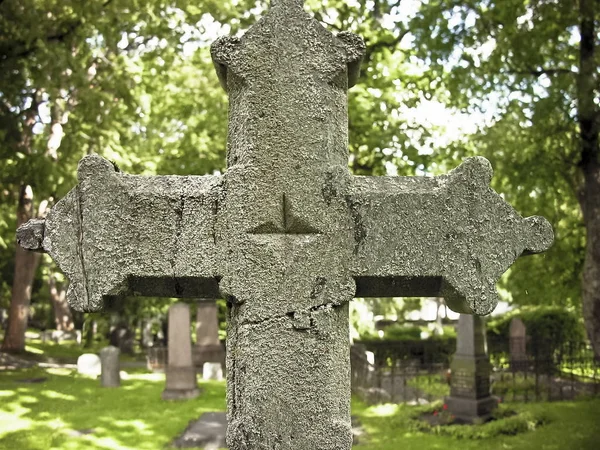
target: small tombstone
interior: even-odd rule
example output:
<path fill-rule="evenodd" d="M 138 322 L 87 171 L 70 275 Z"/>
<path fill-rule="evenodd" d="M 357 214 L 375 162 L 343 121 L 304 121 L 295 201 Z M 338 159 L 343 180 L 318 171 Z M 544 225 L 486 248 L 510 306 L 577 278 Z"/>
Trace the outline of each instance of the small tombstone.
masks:
<path fill-rule="evenodd" d="M 142 348 L 148 348 L 154 346 L 154 338 L 152 332 L 152 328 L 153 322 L 146 319 L 142 321 L 141 328 L 141 344 Z"/>
<path fill-rule="evenodd" d="M 190 318 L 189 305 L 182 303 L 176 303 L 169 308 L 168 347 L 168 360 L 166 370 L 166 387 L 162 394 L 162 398 L 166 400 L 187 399 L 194 398 L 200 394 L 197 385 L 196 370 L 192 362 L 191 340 L 190 329 Z"/>
<path fill-rule="evenodd" d="M 101 361 L 99 355 L 88 353 L 86 353 L 79 356 L 77 362 L 77 369 L 78 373 L 89 376 L 96 377 L 101 374 Z"/>
<path fill-rule="evenodd" d="M 199 301 L 197 307 L 196 330 L 196 344 L 193 349 L 193 360 L 196 367 L 204 367 L 205 363 L 217 363 L 224 366 L 225 356 L 224 348 L 221 344 L 219 338 L 218 308 L 215 299 Z"/>
<path fill-rule="evenodd" d="M 207 362 L 203 364 L 203 370 L 202 375 L 204 380 L 212 380 L 221 381 L 223 378 L 223 372 L 221 363 L 217 362 Z"/>
<path fill-rule="evenodd" d="M 111 346 L 117 347 L 124 353 L 129 354 L 133 354 L 134 337 L 134 333 L 127 326 L 123 325 L 119 325 L 111 330 L 109 337 L 109 342 Z"/>
<path fill-rule="evenodd" d="M 487 355 L 487 349 L 484 320 L 478 316 L 460 314 L 457 332 L 457 350 L 453 357 L 451 365 L 451 395 L 445 399 L 449 411 L 456 417 L 458 421 L 470 423 L 477 421 L 484 421 L 489 419 L 498 402 L 496 397 L 491 396 L 490 389 L 491 364 Z"/>
<path fill-rule="evenodd" d="M 101 369 L 101 387 L 119 387 L 120 385 L 119 359 L 120 351 L 117 347 L 109 346 L 104 348 L 100 351 Z"/>
<path fill-rule="evenodd" d="M 521 371 L 526 369 L 528 359 L 526 349 L 527 334 L 526 333 L 526 326 L 520 318 L 512 318 L 510 325 L 509 336 L 510 359 L 511 369 L 515 371 Z"/>

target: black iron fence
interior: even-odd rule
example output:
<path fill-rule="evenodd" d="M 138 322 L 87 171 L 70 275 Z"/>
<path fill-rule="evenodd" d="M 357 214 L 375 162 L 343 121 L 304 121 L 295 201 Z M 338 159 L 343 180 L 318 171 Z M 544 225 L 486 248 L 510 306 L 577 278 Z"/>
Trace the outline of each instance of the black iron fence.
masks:
<path fill-rule="evenodd" d="M 507 402 L 517 401 L 522 402 L 570 400 L 600 395 L 600 364 L 596 361 L 590 348 L 586 343 L 574 343 L 550 348 L 547 341 L 538 342 L 528 339 L 521 341 L 517 338 L 501 342 L 488 339 L 488 351 L 493 369 L 490 376 L 492 394 Z M 367 342 L 354 345 L 351 354 L 353 391 L 369 403 L 390 402 L 418 404 L 442 399 L 449 394 L 451 377 L 450 363 L 455 347 L 455 339 L 439 339 L 435 340 L 384 342 Z M 367 352 L 371 352 L 371 362 L 367 357 Z"/>

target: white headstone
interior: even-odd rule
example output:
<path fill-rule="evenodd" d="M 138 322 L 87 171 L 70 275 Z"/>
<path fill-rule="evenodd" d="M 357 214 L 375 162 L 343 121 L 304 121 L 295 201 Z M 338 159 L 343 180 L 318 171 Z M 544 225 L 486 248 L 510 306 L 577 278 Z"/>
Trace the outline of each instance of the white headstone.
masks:
<path fill-rule="evenodd" d="M 221 363 L 207 362 L 203 364 L 203 379 L 208 380 L 215 380 L 219 381 L 223 380 L 223 373 Z"/>
<path fill-rule="evenodd" d="M 101 361 L 99 356 L 95 354 L 90 353 L 86 353 L 79 356 L 77 363 L 77 369 L 78 373 L 89 376 L 96 377 L 101 374 Z"/>

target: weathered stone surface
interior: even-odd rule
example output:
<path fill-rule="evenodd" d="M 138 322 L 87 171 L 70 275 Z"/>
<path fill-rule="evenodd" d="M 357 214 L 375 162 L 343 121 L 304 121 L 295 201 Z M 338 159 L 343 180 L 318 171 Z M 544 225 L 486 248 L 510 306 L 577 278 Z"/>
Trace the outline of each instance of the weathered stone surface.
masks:
<path fill-rule="evenodd" d="M 176 400 L 193 398 L 199 396 L 199 391 L 197 383 L 196 369 L 192 363 L 192 358 L 190 328 L 190 317 L 189 306 L 184 303 L 176 303 L 169 307 L 168 352 L 168 363 L 165 371 L 166 377 L 166 385 L 162 395 L 163 400 Z"/>
<path fill-rule="evenodd" d="M 101 369 L 101 376 L 100 378 L 102 387 L 120 387 L 120 367 L 119 360 L 120 352 L 119 348 L 112 346 L 107 346 L 100 351 Z"/>
<path fill-rule="evenodd" d="M 44 251 L 43 244 L 45 221 L 44 219 L 31 219 L 26 223 L 19 227 L 17 231 L 17 243 L 24 249 L 32 251 Z"/>
<path fill-rule="evenodd" d="M 457 332 L 457 349 L 451 364 L 451 394 L 446 400 L 449 411 L 461 422 L 471 422 L 489 419 L 498 402 L 497 398 L 493 397 L 490 392 L 490 379 L 492 367 L 487 354 L 485 327 L 484 319 L 477 316 L 460 314 Z"/>
<path fill-rule="evenodd" d="M 70 280 L 67 296 L 71 305 L 76 309 L 94 311 L 104 307 L 104 299 L 126 295 L 190 296 L 205 287 L 203 282 L 192 283 L 191 279 L 207 279 L 216 294 L 216 282 L 213 277 L 214 263 L 213 214 L 216 199 L 213 190 L 219 183 L 216 177 L 156 177 L 150 178 L 126 175 L 117 171 L 111 163 L 93 154 L 81 160 L 78 171 L 79 185 L 55 206 L 47 216 L 44 248 L 59 264 Z M 193 245 L 181 245 L 182 241 Z"/>
<path fill-rule="evenodd" d="M 356 177 L 353 186 L 353 209 L 363 232 L 356 232 L 354 276 L 357 280 L 357 296 L 383 295 L 388 296 L 443 296 L 449 307 L 457 312 L 486 315 L 494 309 L 498 300 L 495 284 L 499 277 L 523 253 L 539 253 L 551 245 L 553 238 L 552 229 L 546 220 L 540 217 L 521 218 L 516 211 L 488 186 L 493 172 L 489 163 L 485 158 L 477 157 L 468 159 L 449 174 L 433 178 L 403 177 Z"/>
<path fill-rule="evenodd" d="M 492 173 L 484 158 L 469 159 L 448 175 L 434 178 L 352 177 L 347 168 L 347 89 L 355 82 L 364 45 L 360 38 L 344 32 L 334 37 L 304 11 L 300 0 L 277 0 L 266 15 L 241 38 L 220 38 L 212 47 L 214 65 L 230 99 L 227 171 L 224 176 L 147 178 L 122 174 L 109 162 L 95 155 L 83 158 L 78 171 L 79 184 L 48 214 L 42 244 L 70 278 L 69 301 L 77 309 L 93 311 L 128 294 L 185 297 L 224 297 L 228 302 L 228 444 L 231 449 L 349 449 L 351 445 L 348 303 L 354 296 L 443 295 L 451 308 L 461 312 L 484 314 L 493 310 L 497 297 L 494 285 L 499 276 L 519 255 L 544 251 L 552 241 L 552 229 L 542 217 L 523 219 L 488 186 Z"/>

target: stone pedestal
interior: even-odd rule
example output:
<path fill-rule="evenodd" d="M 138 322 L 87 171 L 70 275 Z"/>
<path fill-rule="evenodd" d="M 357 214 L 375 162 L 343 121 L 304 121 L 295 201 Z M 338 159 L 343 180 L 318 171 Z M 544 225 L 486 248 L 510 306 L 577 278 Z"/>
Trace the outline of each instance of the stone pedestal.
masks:
<path fill-rule="evenodd" d="M 168 360 L 166 370 L 166 387 L 162 394 L 163 400 L 191 399 L 199 395 L 199 390 L 197 385 L 196 370 L 192 363 L 191 341 L 190 330 L 190 320 L 189 305 L 182 303 L 176 303 L 169 308 L 169 317 Z"/>
<path fill-rule="evenodd" d="M 198 301 L 197 309 L 196 330 L 196 344 L 193 349 L 193 362 L 196 367 L 203 368 L 205 363 L 219 363 L 224 369 L 225 355 L 224 348 L 219 339 L 218 309 L 215 299 L 207 299 Z"/>
<path fill-rule="evenodd" d="M 120 370 L 119 359 L 120 351 L 117 347 L 109 346 L 104 348 L 100 351 L 101 369 L 101 387 L 120 387 Z"/>
<path fill-rule="evenodd" d="M 451 366 L 451 395 L 445 399 L 450 412 L 456 417 L 457 421 L 471 423 L 477 421 L 484 421 L 488 420 L 497 404 L 497 398 L 490 395 L 490 377 L 492 368 L 487 355 L 487 350 L 484 321 L 481 317 L 462 314 L 459 319 L 457 337 L 457 351 L 453 358 Z"/>

